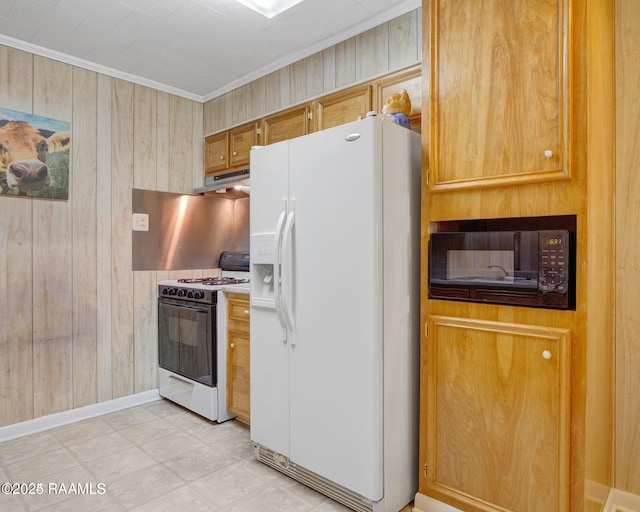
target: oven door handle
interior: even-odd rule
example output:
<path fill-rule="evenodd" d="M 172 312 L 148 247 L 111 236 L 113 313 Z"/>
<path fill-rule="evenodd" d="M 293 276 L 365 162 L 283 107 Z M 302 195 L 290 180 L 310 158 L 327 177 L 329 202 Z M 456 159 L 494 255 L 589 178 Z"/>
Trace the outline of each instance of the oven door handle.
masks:
<path fill-rule="evenodd" d="M 160 303 L 162 305 L 171 307 L 175 309 L 188 310 L 207 314 L 210 313 L 208 309 L 175 302 L 169 302 L 161 300 Z"/>
<path fill-rule="evenodd" d="M 169 379 L 173 379 L 187 385 L 191 387 L 195 387 L 195 383 L 187 381 L 186 379 L 181 378 L 174 375 L 169 375 L 168 377 Z"/>

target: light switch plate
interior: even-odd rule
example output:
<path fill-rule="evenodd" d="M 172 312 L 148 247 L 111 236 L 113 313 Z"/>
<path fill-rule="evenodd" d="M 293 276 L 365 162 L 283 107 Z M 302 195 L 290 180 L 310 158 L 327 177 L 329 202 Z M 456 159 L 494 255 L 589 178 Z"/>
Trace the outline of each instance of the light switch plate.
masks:
<path fill-rule="evenodd" d="M 142 213 L 133 213 L 132 227 L 133 231 L 149 231 L 149 215 Z"/>

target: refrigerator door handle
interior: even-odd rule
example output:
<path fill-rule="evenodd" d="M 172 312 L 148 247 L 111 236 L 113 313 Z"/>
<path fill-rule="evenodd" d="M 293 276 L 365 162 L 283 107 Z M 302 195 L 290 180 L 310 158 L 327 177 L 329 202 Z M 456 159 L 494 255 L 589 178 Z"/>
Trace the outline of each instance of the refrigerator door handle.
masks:
<path fill-rule="evenodd" d="M 274 263 L 274 300 L 277 316 L 282 329 L 282 338 L 285 343 L 286 341 L 286 320 L 284 316 L 282 300 L 281 277 L 282 250 L 283 234 L 283 230 L 286 217 L 286 200 L 284 200 L 284 206 L 281 212 L 277 223 L 275 236 L 276 254 L 276 260 Z"/>
<path fill-rule="evenodd" d="M 290 338 L 290 344 L 295 346 L 295 337 L 293 334 L 295 328 L 292 308 L 291 293 L 291 279 L 292 275 L 291 254 L 292 245 L 291 240 L 295 222 L 295 200 L 291 200 L 289 205 L 286 223 L 284 227 L 283 238 L 282 260 L 281 281 L 282 285 L 281 296 L 284 315 L 288 328 L 292 334 Z"/>

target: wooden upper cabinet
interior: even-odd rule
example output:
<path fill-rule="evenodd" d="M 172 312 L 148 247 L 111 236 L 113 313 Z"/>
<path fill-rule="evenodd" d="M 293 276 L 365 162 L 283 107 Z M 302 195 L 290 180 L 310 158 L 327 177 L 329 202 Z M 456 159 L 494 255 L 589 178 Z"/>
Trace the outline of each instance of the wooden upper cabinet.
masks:
<path fill-rule="evenodd" d="M 249 166 L 250 153 L 251 147 L 257 144 L 257 123 L 250 123 L 231 130 L 229 135 L 230 149 L 230 167 L 235 168 Z"/>
<path fill-rule="evenodd" d="M 227 132 L 210 136 L 205 138 L 205 176 L 211 175 L 226 170 L 228 167 L 228 134 Z"/>
<path fill-rule="evenodd" d="M 231 169 L 239 169 L 248 167 L 251 147 L 258 143 L 257 127 L 257 123 L 253 122 L 240 126 L 229 131 L 209 136 L 205 138 L 205 176 L 213 175 L 221 173 Z"/>
<path fill-rule="evenodd" d="M 524 511 L 565 512 L 569 510 L 570 418 L 570 362 L 571 332 L 566 329 L 431 315 L 428 320 L 429 341 L 426 347 L 428 366 L 426 373 L 428 410 L 422 411 L 427 427 L 426 493 L 457 508 L 470 511 Z"/>
<path fill-rule="evenodd" d="M 261 144 L 266 145 L 302 136 L 314 132 L 352 122 L 365 117 L 367 113 L 373 110 L 381 112 L 384 101 L 388 96 L 406 89 L 411 97 L 412 109 L 410 120 L 412 129 L 419 132 L 421 124 L 421 66 L 415 66 L 370 82 L 352 87 L 326 96 L 270 115 L 258 120 L 209 136 L 205 138 L 205 177 L 248 167 L 250 163 L 250 150 L 253 145 Z"/>
<path fill-rule="evenodd" d="M 315 113 L 314 126 L 314 131 L 322 130 L 355 121 L 359 118 L 364 118 L 368 112 L 372 110 L 372 85 L 355 87 L 324 97 L 313 102 L 313 109 Z"/>
<path fill-rule="evenodd" d="M 565 72 L 568 52 L 565 30 L 567 11 L 564 0 L 505 2 L 501 0 L 488 0 L 480 2 L 457 0 L 432 0 L 430 15 L 430 152 L 429 161 L 431 190 L 494 186 L 568 178 L 567 151 L 568 98 Z"/>
<path fill-rule="evenodd" d="M 422 83 L 421 66 L 416 67 L 390 75 L 376 81 L 374 85 L 374 101 L 373 110 L 381 113 L 386 99 L 391 95 L 400 93 L 401 90 L 406 90 L 411 101 L 411 111 L 409 117 L 412 131 L 421 132 L 422 90 L 421 91 Z"/>
<path fill-rule="evenodd" d="M 301 136 L 309 133 L 309 117 L 310 109 L 308 105 L 303 105 L 274 114 L 263 119 L 262 126 L 263 144 L 267 145 L 289 139 Z"/>

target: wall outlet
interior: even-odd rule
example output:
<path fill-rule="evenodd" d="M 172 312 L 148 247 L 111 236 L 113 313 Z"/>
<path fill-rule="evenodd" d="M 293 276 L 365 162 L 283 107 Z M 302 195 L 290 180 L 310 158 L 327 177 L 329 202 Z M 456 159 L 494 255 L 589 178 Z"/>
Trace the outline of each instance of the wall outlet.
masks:
<path fill-rule="evenodd" d="M 149 215 L 141 213 L 133 213 L 132 227 L 133 231 L 149 231 Z"/>

